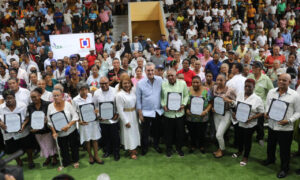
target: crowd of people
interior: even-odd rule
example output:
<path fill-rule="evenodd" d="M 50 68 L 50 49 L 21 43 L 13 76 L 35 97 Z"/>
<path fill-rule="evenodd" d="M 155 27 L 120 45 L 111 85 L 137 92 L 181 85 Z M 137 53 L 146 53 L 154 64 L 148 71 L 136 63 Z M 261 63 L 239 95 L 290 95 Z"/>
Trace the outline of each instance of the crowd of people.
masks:
<path fill-rule="evenodd" d="M 62 166 L 72 165 L 79 169 L 79 149 L 81 144 L 88 153 L 90 164 L 104 164 L 103 158 L 113 156 L 117 162 L 120 158 L 120 147 L 127 151 L 131 159 L 137 159 L 139 154 L 146 155 L 151 144 L 157 153 L 165 153 L 167 157 L 173 156 L 173 144 L 179 156 L 184 157 L 183 146 L 188 146 L 190 154 L 199 151 L 205 153 L 209 142 L 217 141 L 218 146 L 212 156 L 219 158 L 224 156 L 227 142 L 224 138 L 232 125 L 234 133 L 232 138 L 237 151 L 231 158 L 241 158 L 240 166 L 246 166 L 250 155 L 253 135 L 256 131 L 256 140 L 262 146 L 267 142 L 267 155 L 263 165 L 275 164 L 276 145 L 279 144 L 281 166 L 277 178 L 284 178 L 290 170 L 291 146 L 293 139 L 298 142 L 298 152 L 294 153 L 294 157 L 300 156 L 300 103 L 299 70 L 300 60 L 299 1 L 273 0 L 254 0 L 250 1 L 234 0 L 212 1 L 208 0 L 182 1 L 164 0 L 164 10 L 170 14 L 165 22 L 169 35 L 162 34 L 159 41 L 155 42 L 141 34 L 131 38 L 124 32 L 120 35 L 120 39 L 114 39 L 111 31 L 113 18 L 112 14 L 124 14 L 126 5 L 125 1 L 111 1 L 80 0 L 76 1 L 58 0 L 20 0 L 20 1 L 0 1 L 1 38 L 0 59 L 0 100 L 1 154 L 11 154 L 20 149 L 25 150 L 28 156 L 28 168 L 35 168 L 33 154 L 39 152 L 41 157 L 46 158 L 42 166 L 58 165 L 58 153 L 62 158 Z M 92 31 L 95 35 L 95 46 L 85 58 L 75 54 L 59 59 L 55 59 L 49 40 L 49 34 L 83 33 Z M 275 100 L 288 104 L 283 119 L 277 120 L 268 117 Z M 241 102 L 251 106 L 249 117 L 243 122 L 239 120 L 238 107 Z M 8 131 L 8 120 L 20 118 L 21 126 L 16 132 Z M 82 108 L 90 104 L 94 107 L 93 111 L 89 112 L 88 118 L 95 117 L 93 121 L 87 121 Z M 110 103 L 113 110 L 109 119 L 104 118 L 103 103 L 108 108 Z M 58 130 L 54 120 L 63 117 L 68 122 Z M 33 122 L 39 116 L 44 125 L 39 129 L 34 129 Z M 193 106 L 195 101 L 202 102 L 203 109 L 199 112 Z M 104 151 L 100 158 L 98 152 L 101 147 Z M 22 160 L 17 158 L 17 164 L 22 166 Z M 265 129 L 269 131 L 265 139 Z M 217 107 L 217 102 L 224 104 Z M 295 172 L 300 175 L 300 169 Z M 166 148 L 162 148 L 163 141 Z"/>

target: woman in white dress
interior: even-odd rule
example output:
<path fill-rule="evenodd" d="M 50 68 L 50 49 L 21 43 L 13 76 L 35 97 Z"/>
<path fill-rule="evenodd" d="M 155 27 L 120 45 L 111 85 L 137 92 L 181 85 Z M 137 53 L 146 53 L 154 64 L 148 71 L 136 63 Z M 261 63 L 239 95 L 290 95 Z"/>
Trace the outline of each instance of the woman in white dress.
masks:
<path fill-rule="evenodd" d="M 98 144 L 97 140 L 101 138 L 99 122 L 95 119 L 94 121 L 87 122 L 83 121 L 83 116 L 81 113 L 79 106 L 81 105 L 93 103 L 92 93 L 89 93 L 89 85 L 83 82 L 79 82 L 77 85 L 77 90 L 78 88 L 79 94 L 73 100 L 75 108 L 79 115 L 80 121 L 79 120 L 80 127 L 79 125 L 80 138 L 80 142 L 82 145 L 85 141 L 86 145 L 87 151 L 89 155 L 89 163 L 92 164 L 95 162 L 99 164 L 104 164 L 104 161 L 101 160 L 98 155 Z M 93 152 L 94 150 L 94 155 L 92 155 L 91 146 L 91 142 L 92 140 Z M 96 112 L 94 112 L 94 116 L 96 119 Z"/>
<path fill-rule="evenodd" d="M 130 79 L 129 75 L 125 74 L 121 75 L 118 92 L 116 96 L 116 102 L 117 108 L 121 121 L 120 125 L 121 133 L 121 143 L 125 146 L 125 150 L 129 150 L 130 154 L 131 159 L 137 159 L 137 153 L 136 149 L 140 144 L 140 136 L 137 118 L 136 109 L 135 110 L 136 102 L 136 96 L 131 79 Z"/>

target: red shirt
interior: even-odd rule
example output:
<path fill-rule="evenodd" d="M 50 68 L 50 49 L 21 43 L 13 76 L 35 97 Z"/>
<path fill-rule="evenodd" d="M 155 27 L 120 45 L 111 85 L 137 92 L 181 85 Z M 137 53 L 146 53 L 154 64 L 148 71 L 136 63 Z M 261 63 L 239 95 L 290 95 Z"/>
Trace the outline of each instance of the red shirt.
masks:
<path fill-rule="evenodd" d="M 275 60 L 279 60 L 282 65 L 285 61 L 285 56 L 284 55 L 274 56 L 270 55 L 266 58 L 265 62 L 266 64 L 273 65 L 273 64 Z M 269 69 L 271 68 L 273 67 L 269 67 Z"/>
<path fill-rule="evenodd" d="M 90 54 L 86 56 L 86 60 L 87 58 L 89 68 L 94 65 L 94 61 L 96 60 L 97 56 L 95 55 L 90 55 Z"/>
<path fill-rule="evenodd" d="M 184 75 L 184 79 L 188 87 L 190 87 L 192 84 L 192 79 L 195 75 L 196 77 L 196 73 L 193 71 L 189 69 L 186 73 L 183 69 L 180 70 L 176 73 L 178 74 L 182 73 Z"/>

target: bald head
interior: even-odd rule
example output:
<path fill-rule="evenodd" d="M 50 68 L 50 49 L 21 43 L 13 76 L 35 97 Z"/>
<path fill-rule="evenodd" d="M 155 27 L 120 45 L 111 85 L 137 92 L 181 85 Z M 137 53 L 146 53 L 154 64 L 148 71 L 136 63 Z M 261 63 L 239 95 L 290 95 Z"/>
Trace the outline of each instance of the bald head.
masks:
<path fill-rule="evenodd" d="M 109 89 L 109 81 L 107 77 L 101 77 L 100 80 L 100 87 L 102 91 L 108 91 Z"/>
<path fill-rule="evenodd" d="M 286 91 L 288 88 L 291 82 L 291 78 L 290 74 L 284 73 L 285 74 L 281 74 L 278 78 L 278 89 L 284 91 Z"/>

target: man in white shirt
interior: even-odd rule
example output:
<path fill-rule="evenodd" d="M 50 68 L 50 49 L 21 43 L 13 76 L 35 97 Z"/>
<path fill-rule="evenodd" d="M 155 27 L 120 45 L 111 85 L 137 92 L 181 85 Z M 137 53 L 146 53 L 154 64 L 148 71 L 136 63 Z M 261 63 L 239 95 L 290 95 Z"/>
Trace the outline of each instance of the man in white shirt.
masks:
<path fill-rule="evenodd" d="M 10 60 L 13 59 L 19 63 L 19 57 L 16 53 L 15 55 L 15 49 L 11 49 L 11 50 L 7 57 L 6 58 L 6 64 L 10 66 L 11 64 Z"/>
<path fill-rule="evenodd" d="M 19 17 L 16 21 L 17 27 L 18 27 L 19 33 L 25 35 L 25 20 L 23 18 Z"/>
<path fill-rule="evenodd" d="M 183 44 L 181 40 L 179 38 L 178 40 L 178 35 L 176 34 L 175 33 L 174 38 L 171 43 L 171 47 L 174 47 L 172 48 L 177 49 L 175 50 L 179 52 L 180 50 L 180 46 L 184 45 Z"/>
<path fill-rule="evenodd" d="M 51 65 L 51 61 L 55 61 L 57 60 L 53 58 L 53 52 L 51 51 L 48 52 L 48 57 L 44 62 L 44 69 L 46 69 L 46 65 L 47 66 Z"/>
<path fill-rule="evenodd" d="M 67 10 L 66 9 L 64 15 L 63 13 L 64 21 L 69 28 L 70 28 L 72 34 L 72 19 L 73 17 L 71 13 Z"/>
<path fill-rule="evenodd" d="M 237 14 L 235 21 L 234 19 L 231 23 L 231 25 L 233 29 L 233 45 L 235 40 L 236 42 L 237 40 L 238 44 L 240 44 L 241 30 L 243 24 L 241 20 L 240 20 L 238 15 Z"/>
<path fill-rule="evenodd" d="M 1 31 L 1 42 L 4 43 L 7 41 L 6 37 L 9 36 L 11 36 L 6 32 L 5 28 L 2 28 Z"/>
<path fill-rule="evenodd" d="M 273 111 L 277 111 L 280 114 L 278 111 L 283 111 L 287 108 L 285 115 L 282 119 L 274 120 L 276 117 L 280 118 L 276 115 L 269 114 L 265 116 L 267 117 L 269 122 L 268 125 L 269 126 L 268 133 L 267 160 L 263 162 L 265 166 L 275 163 L 275 159 L 276 147 L 277 143 L 279 144 L 281 165 L 280 171 L 277 175 L 278 178 L 282 178 L 286 177 L 289 170 L 289 166 L 291 150 L 291 145 L 293 138 L 294 122 L 300 118 L 300 99 L 299 94 L 295 91 L 289 88 L 291 81 L 291 76 L 288 74 L 281 74 L 278 78 L 278 88 L 271 89 L 268 93 L 266 101 L 267 105 L 265 110 L 269 110 L 269 107 L 277 109 Z M 280 102 L 284 101 L 283 105 L 277 108 L 273 106 L 274 100 L 280 100 Z M 275 116 L 273 119 L 270 117 Z M 286 102 L 289 105 L 285 105 Z"/>
<path fill-rule="evenodd" d="M 115 161 L 118 161 L 120 158 L 119 152 L 120 148 L 120 141 L 119 128 L 118 113 L 114 110 L 115 113 L 112 119 L 101 119 L 100 117 L 100 123 L 102 134 L 102 138 L 104 142 L 104 153 L 103 158 L 107 158 L 108 157 L 113 153 Z M 99 108 L 99 105 L 110 102 L 114 104 L 114 109 L 116 110 L 115 100 L 115 96 L 116 92 L 115 88 L 109 86 L 109 81 L 107 77 L 102 77 L 100 80 L 100 89 L 96 90 L 94 94 L 93 101 L 95 106 L 99 111 L 100 115 L 101 113 L 101 108 Z"/>
<path fill-rule="evenodd" d="M 257 37 L 256 41 L 257 41 L 259 46 L 262 47 L 267 43 L 267 36 L 265 34 L 264 30 L 261 30 L 261 34 Z"/>
<path fill-rule="evenodd" d="M 188 40 L 192 40 L 190 39 L 195 35 L 197 35 L 197 31 L 194 27 L 194 25 L 189 26 L 191 27 L 186 31 L 186 37 Z"/>
<path fill-rule="evenodd" d="M 272 29 L 271 27 L 270 33 L 273 40 L 275 40 L 278 36 L 278 34 L 280 31 L 279 27 L 278 29 L 276 22 L 273 27 Z"/>
<path fill-rule="evenodd" d="M 226 84 L 226 86 L 233 88 L 235 90 L 236 94 L 243 93 L 244 91 L 244 86 L 246 79 L 247 78 L 242 75 L 243 71 L 243 65 L 240 63 L 234 63 L 231 71 L 234 75 Z"/>

